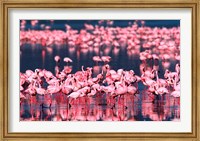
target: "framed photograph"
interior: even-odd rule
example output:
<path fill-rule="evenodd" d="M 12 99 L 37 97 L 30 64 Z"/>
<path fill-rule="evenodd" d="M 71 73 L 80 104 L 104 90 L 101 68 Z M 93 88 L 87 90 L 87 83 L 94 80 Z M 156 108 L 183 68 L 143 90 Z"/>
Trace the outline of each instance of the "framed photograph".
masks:
<path fill-rule="evenodd" d="M 67 1 L 61 0 L 57 2 L 44 0 L 38 1 L 30 0 L 25 2 L 8 0 L 1 2 L 2 19 L 1 26 L 1 81 L 1 109 L 2 139 L 49 140 L 47 139 L 86 140 L 137 139 L 156 140 L 199 140 L 199 104 L 200 100 L 198 88 L 198 60 L 199 53 L 198 49 L 199 43 L 198 39 L 199 31 L 198 25 L 199 7 L 199 1 L 195 0 L 191 1 L 168 0 L 162 1 L 155 0 L 149 1 L 98 1 Z"/>

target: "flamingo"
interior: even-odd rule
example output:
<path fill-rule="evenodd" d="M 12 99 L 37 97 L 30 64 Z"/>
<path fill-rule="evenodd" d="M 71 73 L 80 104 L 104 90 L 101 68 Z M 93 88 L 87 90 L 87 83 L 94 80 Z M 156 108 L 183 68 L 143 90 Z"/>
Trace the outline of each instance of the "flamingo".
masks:
<path fill-rule="evenodd" d="M 136 94 L 138 91 L 139 90 L 135 87 L 130 85 L 127 87 L 127 92 L 130 94 Z"/>
<path fill-rule="evenodd" d="M 155 91 L 155 94 L 160 95 L 166 94 L 169 93 L 168 89 L 164 87 L 158 87 L 154 86 L 155 88 L 154 87 Z"/>
<path fill-rule="evenodd" d="M 101 62 L 103 60 L 98 56 L 93 56 L 93 61 L 95 61 L 97 66 L 98 66 L 98 62 Z"/>
<path fill-rule="evenodd" d="M 43 88 L 35 88 L 35 89 L 37 93 L 38 94 L 43 95 L 47 94 L 45 89 Z"/>
<path fill-rule="evenodd" d="M 55 56 L 54 59 L 56 62 L 56 64 L 57 66 L 60 61 L 60 57 L 59 56 Z"/>
<path fill-rule="evenodd" d="M 104 63 L 105 64 L 109 63 L 111 61 L 111 57 L 109 56 L 102 56 L 101 59 Z"/>
<path fill-rule="evenodd" d="M 152 78 L 145 77 L 141 77 L 141 79 L 144 85 L 149 86 L 153 85 L 157 82 L 151 79 Z"/>
<path fill-rule="evenodd" d="M 59 85 L 49 85 L 47 88 L 46 92 L 50 94 L 51 95 L 50 108 L 52 104 L 52 94 L 54 94 L 60 92 L 61 88 Z"/>
<path fill-rule="evenodd" d="M 180 91 L 176 90 L 172 92 L 171 95 L 176 98 L 179 98 L 180 96 Z"/>
<path fill-rule="evenodd" d="M 72 63 L 73 62 L 70 58 L 66 57 L 62 60 L 67 63 L 68 66 L 68 63 Z"/>
<path fill-rule="evenodd" d="M 156 71 L 156 80 L 158 85 L 159 83 L 159 85 L 164 87 L 167 86 L 167 83 L 165 79 L 160 79 L 158 75 L 158 71 Z"/>
<path fill-rule="evenodd" d="M 94 52 L 99 55 L 91 57 L 98 67 L 98 71 L 94 72 L 90 67 L 84 66 L 87 68 L 78 71 L 73 74 L 72 71 L 72 66 L 67 66 L 73 61 L 67 57 L 62 60 L 68 64 L 61 71 L 58 65 L 61 59 L 58 55 L 54 57 L 57 66 L 55 75 L 50 71 L 40 69 L 30 70 L 26 70 L 25 73 L 20 73 L 20 98 L 24 99 L 28 95 L 32 96 L 41 95 L 50 95 L 61 92 L 71 99 L 86 100 L 82 103 L 86 103 L 87 99 L 91 99 L 96 95 L 105 95 L 106 98 L 118 98 L 119 102 L 124 102 L 124 98 L 138 93 L 138 85 L 140 80 L 146 86 L 147 92 L 156 95 L 162 96 L 169 93 L 176 98 L 180 98 L 180 63 L 177 63 L 174 72 L 168 71 L 170 65 L 174 65 L 171 60 L 178 62 L 180 62 L 180 27 L 166 28 L 154 27 L 154 28 L 146 26 L 144 21 L 134 21 L 134 23 L 130 22 L 128 27 L 113 27 L 113 21 L 104 20 L 99 21 L 99 25 L 84 24 L 85 28 L 80 30 L 74 29 L 70 25 L 66 25 L 66 31 L 56 30 L 52 30 L 50 26 L 40 24 L 40 27 L 45 30 L 26 30 L 26 21 L 21 21 L 20 26 L 22 30 L 20 33 L 20 42 L 21 52 L 23 56 L 23 48 L 25 43 L 31 43 L 33 49 L 35 48 L 35 44 L 42 44 L 49 53 L 53 51 L 52 44 L 60 45 L 66 43 L 69 47 L 69 52 L 72 53 L 78 49 L 77 55 L 80 56 L 80 53 Z M 115 57 L 119 57 L 119 51 L 127 51 L 129 57 L 131 60 L 133 56 L 138 56 L 143 63 L 141 65 L 141 75 L 137 76 L 133 70 L 127 71 L 123 69 L 113 70 L 109 64 L 112 58 L 115 62 L 116 58 L 114 59 L 107 55 L 114 53 Z M 164 79 L 159 78 L 158 73 L 160 59 L 165 71 Z M 118 116 L 118 120 L 126 120 L 123 109 L 114 113 Z M 108 120 L 114 119 L 114 117 L 105 117 L 106 115 L 102 113 L 95 119 Z M 31 23 L 33 28 L 40 23 L 36 20 L 32 20 Z M 155 118 L 156 114 L 152 114 L 152 119 L 161 120 L 160 117 Z M 98 62 L 104 62 L 104 66 L 99 65 Z M 152 62 L 154 64 L 149 64 L 149 59 L 153 59 Z M 85 121 L 89 117 L 85 117 L 81 119 Z M 115 110 L 117 108 L 112 107 L 111 110 Z M 106 24 L 106 27 L 100 24 Z M 107 116 L 110 116 L 109 110 Z M 82 111 L 86 113 L 88 111 Z"/>
<path fill-rule="evenodd" d="M 174 87 L 173 85 L 174 91 L 172 91 L 171 95 L 175 98 L 181 98 L 180 97 L 181 93 L 180 92 L 180 83 L 176 84 L 178 83 L 175 81 L 174 82 Z M 174 103 L 175 101 L 175 100 L 174 98 Z"/>
<path fill-rule="evenodd" d="M 72 98 L 75 99 L 76 99 L 81 96 L 82 92 L 81 94 L 81 91 L 76 91 L 71 93 L 67 96 Z"/>
<path fill-rule="evenodd" d="M 62 91 L 64 94 L 68 94 L 72 92 L 73 90 L 73 86 L 71 85 L 67 85 L 63 84 L 61 87 Z"/>
<path fill-rule="evenodd" d="M 34 73 L 32 70 L 26 70 L 25 74 L 28 78 L 29 77 Z"/>
<path fill-rule="evenodd" d="M 143 67 L 142 72 L 141 78 L 142 77 L 148 77 L 152 79 L 156 76 L 155 74 L 155 70 L 154 69 L 152 70 L 148 70 L 144 68 L 146 67 Z"/>

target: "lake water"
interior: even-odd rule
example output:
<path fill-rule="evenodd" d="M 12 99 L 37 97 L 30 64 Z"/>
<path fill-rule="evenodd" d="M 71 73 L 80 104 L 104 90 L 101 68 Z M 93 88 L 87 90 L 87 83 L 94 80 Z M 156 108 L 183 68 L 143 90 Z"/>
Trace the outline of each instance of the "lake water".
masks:
<path fill-rule="evenodd" d="M 37 95 L 35 96 L 30 96 L 26 99 L 22 100 L 20 106 L 20 120 L 24 121 L 28 121 L 32 120 L 37 121 L 175 121 L 180 120 L 180 98 L 175 98 L 169 95 L 156 96 L 148 92 L 146 87 L 140 82 L 138 85 L 139 93 L 135 95 L 126 94 L 120 97 L 116 97 L 112 99 L 108 98 L 105 94 L 101 94 L 88 98 L 84 97 L 76 100 L 69 99 L 66 95 L 61 93 L 44 96 Z M 54 58 L 57 55 L 63 59 L 65 57 L 70 57 L 74 62 L 70 64 L 72 67 L 72 74 L 82 69 L 81 66 L 88 67 L 93 67 L 94 73 L 98 74 L 102 70 L 103 63 L 97 64 L 91 59 L 96 55 L 109 55 L 112 59 L 109 64 L 113 70 L 117 70 L 121 68 L 125 70 L 134 70 L 135 73 L 140 76 L 141 74 L 140 70 L 142 66 L 147 65 L 147 67 L 155 67 L 150 63 L 146 64 L 140 63 L 139 54 L 130 55 L 125 47 L 115 52 L 113 49 L 106 51 L 106 48 L 96 51 L 92 48 L 84 50 L 80 50 L 76 48 L 71 48 L 64 44 L 57 45 L 55 44 L 49 48 L 45 48 L 40 44 L 23 43 L 20 48 L 21 53 L 20 56 L 20 72 L 24 72 L 29 69 L 34 71 L 37 68 L 49 70 L 54 73 L 56 65 Z M 152 27 L 156 26 L 161 27 L 177 27 L 181 23 L 178 21 L 161 21 L 163 20 L 155 21 L 151 20 L 146 22 L 146 25 Z M 65 30 L 64 25 L 66 22 L 60 21 L 54 21 L 54 25 L 51 29 L 56 29 Z M 84 21 L 67 21 L 68 24 L 72 24 L 73 28 L 82 29 Z M 159 60 L 159 63 L 156 67 L 159 68 L 159 77 L 163 78 L 165 70 L 163 66 L 163 62 Z M 130 21 L 115 21 L 114 26 L 126 27 Z M 175 71 L 175 66 L 178 61 L 169 61 L 169 71 Z M 39 26 L 32 28 L 28 20 L 25 30 L 33 29 L 41 30 Z M 61 71 L 67 63 L 61 61 L 59 65 Z M 42 24 L 51 25 L 51 22 L 47 21 L 38 21 Z M 97 21 L 89 21 L 88 19 L 87 23 L 96 24 Z M 52 104 L 50 108 L 49 101 L 51 101 Z"/>

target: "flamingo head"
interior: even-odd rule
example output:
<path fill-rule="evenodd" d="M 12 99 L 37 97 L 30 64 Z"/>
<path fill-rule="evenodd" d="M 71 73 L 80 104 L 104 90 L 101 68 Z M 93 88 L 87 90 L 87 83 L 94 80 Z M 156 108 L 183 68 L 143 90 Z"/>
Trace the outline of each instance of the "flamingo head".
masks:
<path fill-rule="evenodd" d="M 98 74 L 97 77 L 97 78 L 102 79 L 103 77 L 103 75 L 102 74 Z"/>
<path fill-rule="evenodd" d="M 35 69 L 35 73 L 37 74 L 42 70 L 39 69 Z"/>
<path fill-rule="evenodd" d="M 54 59 L 57 63 L 58 62 L 60 61 L 60 57 L 59 56 L 55 56 Z"/>
<path fill-rule="evenodd" d="M 169 71 L 170 70 L 166 69 L 165 73 L 169 73 Z"/>
<path fill-rule="evenodd" d="M 143 68 L 141 69 L 143 73 L 146 71 L 145 67 L 141 67 Z"/>
<path fill-rule="evenodd" d="M 107 63 L 105 66 L 106 70 L 110 69 L 110 67 Z"/>
<path fill-rule="evenodd" d="M 132 70 L 130 70 L 130 73 L 134 75 L 135 75 L 135 72 Z"/>
<path fill-rule="evenodd" d="M 176 72 L 178 72 L 179 74 L 180 70 L 180 64 L 176 64 L 176 68 L 175 66 Z"/>
<path fill-rule="evenodd" d="M 91 71 L 93 71 L 93 68 L 91 67 L 87 67 L 86 70 Z"/>
<path fill-rule="evenodd" d="M 141 81 L 145 81 L 145 77 L 141 77 Z"/>

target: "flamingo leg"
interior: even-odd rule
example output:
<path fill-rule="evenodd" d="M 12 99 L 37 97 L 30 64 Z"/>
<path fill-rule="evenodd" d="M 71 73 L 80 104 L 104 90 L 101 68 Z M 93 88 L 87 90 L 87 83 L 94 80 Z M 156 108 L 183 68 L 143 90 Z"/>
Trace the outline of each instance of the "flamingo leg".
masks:
<path fill-rule="evenodd" d="M 76 120 L 77 115 L 78 111 L 78 108 L 77 99 L 73 99 L 75 100 L 75 112 L 74 119 Z M 80 99 L 79 100 L 80 102 Z"/>
<path fill-rule="evenodd" d="M 124 101 L 124 93 L 122 96 L 123 101 L 122 102 L 123 114 L 123 118 L 125 114 L 125 110 Z"/>
<path fill-rule="evenodd" d="M 67 106 L 65 107 L 67 108 L 66 117 L 67 121 L 69 118 L 68 119 L 69 106 L 69 98 L 67 96 L 66 103 Z"/>
<path fill-rule="evenodd" d="M 52 117 L 52 111 L 50 107 L 50 114 L 51 120 L 50 118 L 51 122 L 53 120 Z"/>
<path fill-rule="evenodd" d="M 85 96 L 85 119 L 87 119 L 87 98 Z"/>

